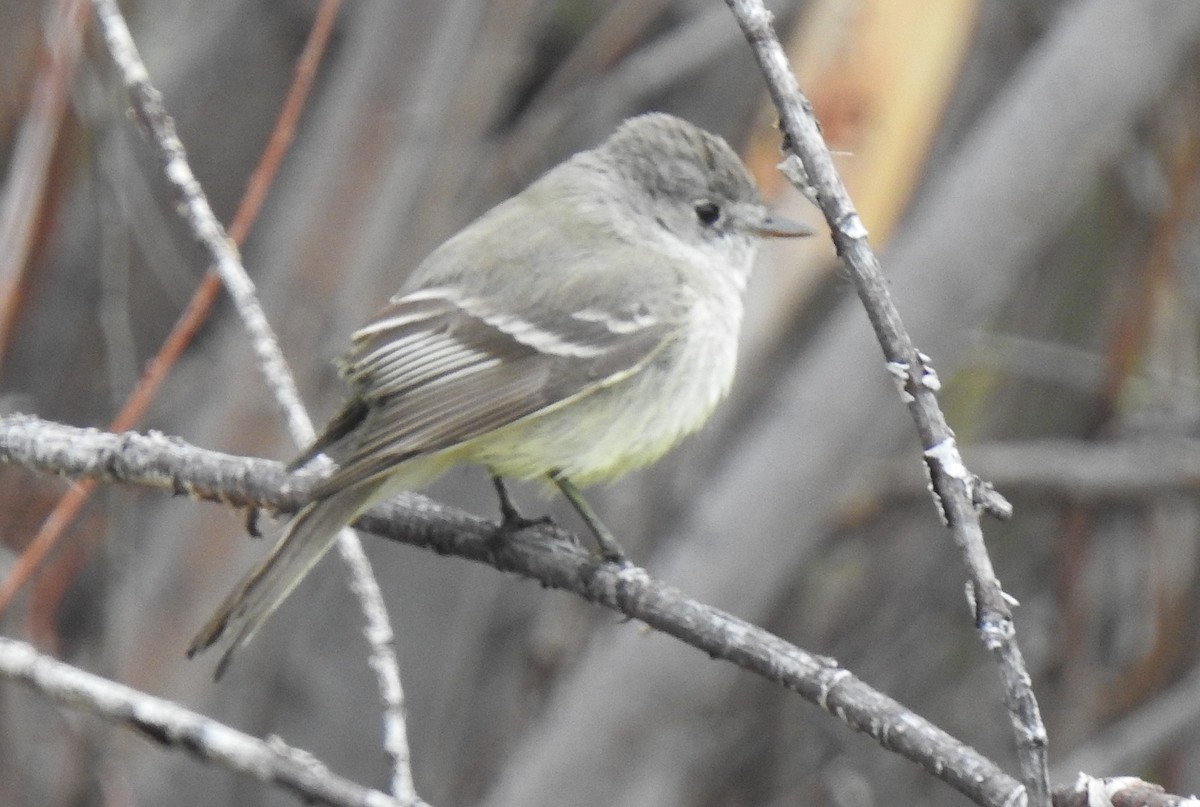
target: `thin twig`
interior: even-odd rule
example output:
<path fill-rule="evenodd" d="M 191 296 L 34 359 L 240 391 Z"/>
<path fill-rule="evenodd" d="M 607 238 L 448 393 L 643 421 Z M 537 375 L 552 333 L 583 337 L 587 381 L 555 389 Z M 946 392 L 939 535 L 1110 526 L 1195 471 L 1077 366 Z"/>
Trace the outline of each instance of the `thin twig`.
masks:
<path fill-rule="evenodd" d="M 313 426 L 305 411 L 293 378 L 257 296 L 255 287 L 242 265 L 237 249 L 214 214 L 200 185 L 192 171 L 174 123 L 164 107 L 161 94 L 152 84 L 125 22 L 114 0 L 93 0 L 93 6 L 110 54 L 118 69 L 138 120 L 162 163 L 164 176 L 177 195 L 178 211 L 209 256 L 229 295 L 248 334 L 260 368 L 294 439 L 300 444 L 307 444 L 314 436 Z"/>
<path fill-rule="evenodd" d="M 1072 787 L 1056 789 L 1053 795 L 1053 807 L 1200 807 L 1200 800 L 1168 793 L 1160 786 L 1146 782 L 1135 777 L 1098 778 L 1080 773 Z"/>
<path fill-rule="evenodd" d="M 42 654 L 27 643 L 0 637 L 0 677 L 17 680 L 64 706 L 82 709 L 111 721 L 122 723 L 162 746 L 180 749 L 202 760 L 213 762 L 272 784 L 280 785 L 306 801 L 346 807 L 422 807 L 420 800 L 399 800 L 331 773 L 318 759 L 273 737 L 265 742 L 175 704 L 73 667 Z"/>
<path fill-rule="evenodd" d="M 787 151 L 800 161 L 788 177 L 821 208 L 831 229 L 836 248 L 866 310 L 890 369 L 902 385 L 904 397 L 921 439 L 938 503 L 967 567 L 977 627 L 985 645 L 998 659 L 1005 701 L 1012 721 L 1029 804 L 1038 807 L 1049 805 L 1049 782 L 1046 755 L 1046 734 L 1015 635 L 1009 599 L 1000 586 L 985 547 L 975 496 L 976 478 L 967 471 L 935 395 L 939 385 L 929 359 L 914 346 L 895 308 L 864 226 L 838 174 L 807 99 L 803 96 L 772 26 L 771 16 L 760 0 L 726 0 L 760 64 L 779 116 Z"/>
<path fill-rule="evenodd" d="M 261 371 L 298 446 L 308 445 L 314 437 L 313 425 L 302 404 L 296 384 L 236 248 L 217 219 L 190 168 L 182 142 L 156 88 L 152 86 L 123 17 L 113 0 L 93 0 L 97 18 L 140 122 L 159 155 L 167 180 L 178 193 L 180 213 L 207 251 L 247 331 Z M 381 594 L 362 546 L 352 529 L 339 532 L 338 546 L 366 621 L 365 635 L 370 647 L 370 665 L 376 676 L 384 707 L 384 746 L 393 763 L 393 793 L 403 799 L 415 798 L 405 724 L 403 694 L 393 632 Z M 234 223 L 235 235 L 244 236 L 292 136 L 340 3 L 329 0 L 322 5 L 297 68 L 297 74 L 267 152 L 269 158 L 251 178 L 245 203 Z"/>

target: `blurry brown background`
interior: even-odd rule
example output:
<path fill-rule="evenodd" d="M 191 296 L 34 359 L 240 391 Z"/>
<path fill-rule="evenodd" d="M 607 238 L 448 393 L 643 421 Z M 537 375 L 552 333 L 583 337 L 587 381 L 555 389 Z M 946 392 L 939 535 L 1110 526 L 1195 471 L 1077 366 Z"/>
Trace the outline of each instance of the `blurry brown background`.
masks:
<path fill-rule="evenodd" d="M 1058 784 L 1083 765 L 1094 775 L 1139 774 L 1176 792 L 1200 791 L 1200 689 L 1197 680 L 1200 278 L 1200 5 L 1193 0 L 929 0 L 775 2 L 778 26 L 882 257 L 903 316 L 945 381 L 943 399 L 971 466 L 1015 501 L 1015 520 L 985 525 L 1000 577 L 1021 603 L 1017 624 L 1049 731 Z M 816 223 L 818 215 L 772 171 L 779 149 L 759 74 L 727 9 L 717 0 L 424 0 L 347 2 L 292 149 L 243 254 L 317 421 L 335 408 L 340 390 L 331 364 L 349 335 L 437 242 L 565 156 L 600 140 L 624 117 L 650 108 L 674 112 L 723 134 L 748 157 L 773 205 Z M 670 582 L 840 663 L 1013 770 L 1011 733 L 992 664 L 971 628 L 960 564 L 927 497 L 912 429 L 825 236 L 798 247 L 768 246 L 753 285 L 738 389 L 709 428 L 658 466 L 590 497 L 636 558 Z M 781 689 L 561 594 L 486 568 L 366 538 L 399 634 L 417 788 L 434 805 L 963 804 L 963 797 Z M 377 703 L 354 604 L 335 559 L 320 566 L 216 686 L 208 663 L 184 660 L 186 640 L 264 545 L 246 540 L 238 512 L 135 490 L 109 487 L 93 499 L 51 562 L 2 617 L 0 628 L 80 666 L 185 704 L 257 735 L 276 733 L 362 783 L 386 786 Z M 102 428 L 112 417 L 207 267 L 182 226 L 96 34 L 87 35 L 24 252 L 5 243 L 0 280 L 14 290 L 0 367 L 0 409 Z M 317 3 L 161 0 L 126 5 L 134 34 L 218 214 L 228 221 L 272 124 Z M 7 805 L 292 804 L 292 798 L 5 685 L 0 687 L 0 801 Z M 236 321 L 223 303 L 171 376 L 143 425 L 219 450 L 285 459 L 292 453 Z M 18 192 L 17 158 L 57 1 L 7 0 L 0 6 L 0 154 L 6 198 Z M 20 469 L 0 468 L 0 574 L 25 546 L 65 485 Z M 431 490 L 437 498 L 491 517 L 496 506 L 483 472 L 463 469 Z M 548 507 L 570 526 L 571 514 L 520 488 L 526 511 Z M 1108 731 L 1138 720 L 1116 743 Z"/>

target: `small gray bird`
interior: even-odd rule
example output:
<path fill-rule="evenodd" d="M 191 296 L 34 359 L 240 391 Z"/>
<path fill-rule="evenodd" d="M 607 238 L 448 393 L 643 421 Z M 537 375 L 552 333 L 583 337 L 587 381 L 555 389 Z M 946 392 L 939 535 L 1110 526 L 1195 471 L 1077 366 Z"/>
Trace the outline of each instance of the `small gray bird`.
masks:
<path fill-rule="evenodd" d="M 741 160 L 724 140 L 671 115 L 652 113 L 630 119 L 597 148 L 576 154 L 457 233 L 426 258 L 382 311 L 356 332 L 340 366 L 352 393 L 318 440 L 291 464 L 296 469 L 325 452 L 337 467 L 314 488 L 311 501 L 293 517 L 270 554 L 237 586 L 191 643 L 190 656 L 229 636 L 217 675 L 330 547 L 340 529 L 373 504 L 403 490 L 419 488 L 459 463 L 482 464 L 493 474 L 506 518 L 516 518 L 500 480 L 546 478 L 558 486 L 594 530 L 606 560 L 622 560 L 621 550 L 577 489 L 652 463 L 706 421 L 733 381 L 745 289 L 761 237 L 811 235 L 805 226 L 770 216 Z"/>

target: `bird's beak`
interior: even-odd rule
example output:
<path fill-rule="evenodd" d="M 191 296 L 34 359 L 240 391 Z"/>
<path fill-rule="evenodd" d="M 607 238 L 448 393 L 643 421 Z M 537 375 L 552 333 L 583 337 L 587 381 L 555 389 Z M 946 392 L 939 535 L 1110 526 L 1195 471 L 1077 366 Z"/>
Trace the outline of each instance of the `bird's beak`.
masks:
<path fill-rule="evenodd" d="M 759 220 L 751 224 L 750 229 L 757 235 L 765 238 L 770 237 L 783 238 L 806 237 L 813 235 L 816 231 L 807 225 L 788 218 L 765 213 Z"/>

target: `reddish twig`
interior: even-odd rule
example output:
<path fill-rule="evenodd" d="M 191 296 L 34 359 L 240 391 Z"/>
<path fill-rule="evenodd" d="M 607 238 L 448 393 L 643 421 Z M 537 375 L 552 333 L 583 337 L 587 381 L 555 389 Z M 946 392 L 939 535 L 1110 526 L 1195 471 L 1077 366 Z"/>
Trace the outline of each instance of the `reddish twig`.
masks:
<path fill-rule="evenodd" d="M 318 66 L 325 50 L 341 0 L 325 0 L 320 8 L 296 67 L 294 79 L 258 165 L 251 174 L 240 204 L 229 229 L 229 236 L 239 245 L 244 241 L 259 213 L 284 157 L 293 139 L 297 122 L 304 107 Z M 204 277 L 177 321 L 109 427 L 113 432 L 131 429 L 141 420 L 165 378 L 206 320 L 221 289 L 221 280 L 211 269 Z M 16 560 L 10 573 L 0 585 L 0 615 L 6 610 L 16 593 L 27 584 L 59 542 L 95 489 L 94 482 L 84 481 L 75 485 L 62 497 L 43 523 L 35 537 Z M 4 320 L 0 311 L 0 351 L 4 343 Z M 65 0 L 74 3 L 81 0 Z"/>

